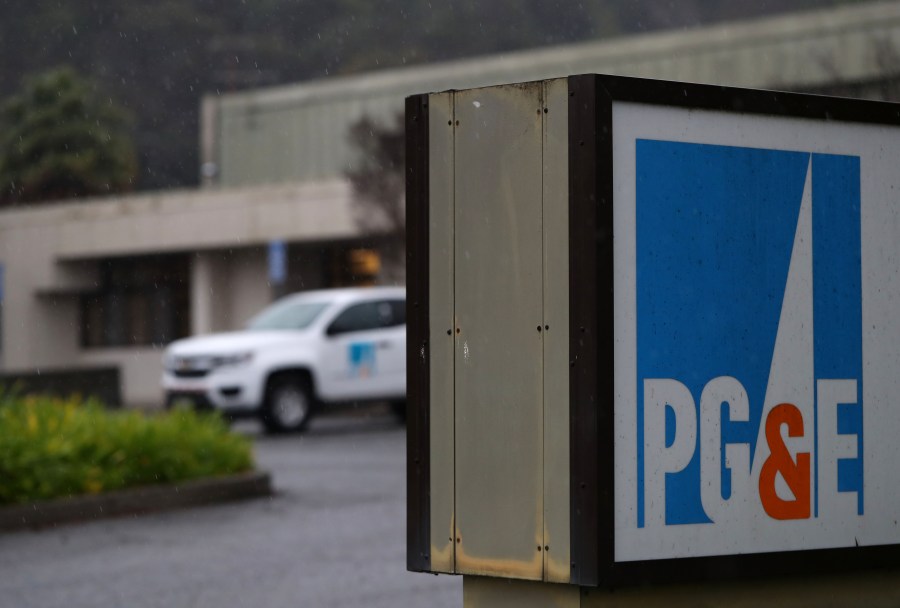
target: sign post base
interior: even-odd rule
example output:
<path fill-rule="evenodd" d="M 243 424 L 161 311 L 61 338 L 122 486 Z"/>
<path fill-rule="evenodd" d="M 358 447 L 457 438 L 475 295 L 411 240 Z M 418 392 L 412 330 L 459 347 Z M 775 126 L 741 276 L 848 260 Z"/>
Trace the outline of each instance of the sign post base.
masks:
<path fill-rule="evenodd" d="M 775 608 L 795 608 L 812 606 L 890 608 L 900 605 L 900 570 L 893 569 L 819 577 L 765 579 L 731 582 L 655 586 L 651 588 L 634 588 L 611 591 L 603 589 L 508 579 L 463 576 L 464 608 L 685 608 L 699 606 L 727 606 L 731 608 L 754 608 L 763 605 Z"/>

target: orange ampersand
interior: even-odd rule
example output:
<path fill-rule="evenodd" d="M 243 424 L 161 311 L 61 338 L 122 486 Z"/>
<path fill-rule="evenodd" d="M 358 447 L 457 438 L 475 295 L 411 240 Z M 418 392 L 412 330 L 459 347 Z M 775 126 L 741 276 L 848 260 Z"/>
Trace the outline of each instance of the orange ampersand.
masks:
<path fill-rule="evenodd" d="M 794 404 L 782 403 L 773 408 L 766 419 L 765 433 L 770 452 L 769 456 L 762 466 L 759 479 L 759 491 L 762 504 L 767 514 L 777 520 L 805 519 L 810 517 L 810 453 L 797 453 L 797 460 L 795 464 L 781 436 L 781 425 L 786 423 L 789 437 L 803 437 L 803 419 L 800 411 Z M 775 477 L 779 472 L 794 495 L 795 500 L 784 500 L 775 493 Z"/>

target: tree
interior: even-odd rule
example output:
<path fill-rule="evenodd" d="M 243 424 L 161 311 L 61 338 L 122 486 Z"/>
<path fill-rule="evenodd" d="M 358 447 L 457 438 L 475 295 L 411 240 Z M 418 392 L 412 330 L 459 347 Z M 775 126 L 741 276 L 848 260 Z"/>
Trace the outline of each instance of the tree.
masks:
<path fill-rule="evenodd" d="M 92 82 L 81 77 L 72 68 L 64 67 L 47 71 L 27 80 L 22 92 L 10 98 L 0 106 L 0 202 L 6 205 L 127 191 L 132 189 L 137 170 L 135 150 L 128 129 L 128 117 L 109 97 L 103 98 Z"/>
<path fill-rule="evenodd" d="M 377 123 L 366 115 L 351 126 L 349 134 L 350 143 L 358 150 L 358 164 L 345 172 L 353 187 L 357 223 L 365 232 L 383 238 L 382 255 L 387 279 L 400 282 L 403 278 L 405 235 L 405 132 L 403 115 L 394 116 L 393 124 L 385 125 Z"/>

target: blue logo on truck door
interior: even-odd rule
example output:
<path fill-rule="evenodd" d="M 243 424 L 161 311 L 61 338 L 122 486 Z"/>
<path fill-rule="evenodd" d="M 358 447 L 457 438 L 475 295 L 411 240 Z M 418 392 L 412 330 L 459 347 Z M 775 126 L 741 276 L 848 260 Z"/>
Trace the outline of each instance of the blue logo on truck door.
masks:
<path fill-rule="evenodd" d="M 639 528 L 729 521 L 729 516 L 755 508 L 774 520 L 815 519 L 852 495 L 855 514 L 864 514 L 863 407 L 860 210 L 860 164 L 859 157 L 649 140 L 636 141 L 637 454 L 637 524 Z"/>
<path fill-rule="evenodd" d="M 374 376 L 376 372 L 376 346 L 374 342 L 357 342 L 349 344 L 348 349 L 349 374 L 351 378 L 368 378 Z"/>

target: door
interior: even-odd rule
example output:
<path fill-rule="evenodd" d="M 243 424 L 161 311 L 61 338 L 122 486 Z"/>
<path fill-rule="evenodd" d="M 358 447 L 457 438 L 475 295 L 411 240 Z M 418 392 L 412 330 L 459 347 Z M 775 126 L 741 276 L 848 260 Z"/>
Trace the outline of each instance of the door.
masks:
<path fill-rule="evenodd" d="M 351 304 L 333 320 L 326 330 L 323 363 L 323 376 L 322 393 L 327 400 L 359 400 L 397 397 L 405 394 L 405 300 L 382 299 Z"/>

